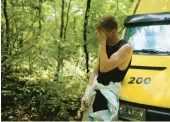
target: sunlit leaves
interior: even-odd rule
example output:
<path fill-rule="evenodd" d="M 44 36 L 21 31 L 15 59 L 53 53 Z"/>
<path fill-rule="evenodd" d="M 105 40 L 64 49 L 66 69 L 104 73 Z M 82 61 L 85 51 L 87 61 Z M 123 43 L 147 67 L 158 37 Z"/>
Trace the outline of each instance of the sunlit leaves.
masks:
<path fill-rule="evenodd" d="M 2 93 L 5 97 L 9 98 L 7 102 L 9 104 L 3 107 L 8 110 L 3 113 L 2 117 L 6 116 L 9 120 L 21 120 L 25 118 L 32 118 L 32 120 L 39 120 L 43 118 L 45 120 L 68 120 L 72 115 L 72 118 L 79 107 L 81 96 L 83 93 L 88 80 L 85 68 L 85 56 L 83 46 L 83 31 L 84 17 L 87 0 L 72 0 L 69 15 L 69 19 L 66 34 L 66 39 L 61 40 L 59 36 L 60 35 L 61 13 L 61 0 L 7 0 L 7 11 L 9 18 L 10 36 L 9 51 L 8 55 L 3 53 L 7 51 L 2 48 L 2 57 L 8 57 L 3 63 L 2 71 L 4 74 Z M 122 27 L 124 18 L 127 16 L 131 4 L 130 0 L 108 0 L 102 1 L 96 0 L 92 0 L 89 16 L 87 31 L 87 44 L 89 56 L 89 65 L 91 70 L 94 61 L 97 56 L 98 41 L 96 39 L 96 24 L 101 16 L 108 14 L 114 15 L 118 20 L 120 27 Z M 63 78 L 62 82 L 55 82 L 54 77 L 56 73 L 56 69 L 58 62 L 58 48 L 59 44 L 63 48 L 60 54 L 63 58 L 64 65 L 63 70 Z M 5 26 L 6 22 L 3 11 L 3 4 L 2 7 L 2 21 L 2 41 L 6 39 L 6 28 Z M 16 118 L 14 116 L 10 116 L 13 111 L 14 113 L 22 112 L 22 114 Z M 65 8 L 68 7 L 69 0 L 65 0 Z M 65 26 L 67 9 L 65 9 L 65 19 L 64 24 Z M 2 47 L 6 47 L 6 43 L 2 42 Z M 42 2 L 42 6 L 40 8 L 40 2 Z M 7 66 L 8 70 L 4 70 Z M 41 13 L 39 13 L 41 8 Z"/>

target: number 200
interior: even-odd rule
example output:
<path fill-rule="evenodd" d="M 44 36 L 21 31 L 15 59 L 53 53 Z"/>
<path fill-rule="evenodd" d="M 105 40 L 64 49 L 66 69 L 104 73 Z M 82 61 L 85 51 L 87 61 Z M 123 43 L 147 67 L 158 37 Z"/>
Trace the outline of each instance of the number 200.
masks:
<path fill-rule="evenodd" d="M 136 80 L 136 84 L 142 84 L 140 83 L 144 82 L 144 84 L 149 84 L 151 82 L 151 78 L 149 77 L 144 78 L 140 77 L 134 78 L 136 77 L 130 77 L 131 80 L 127 83 L 130 84 L 135 84 L 135 80 Z"/>

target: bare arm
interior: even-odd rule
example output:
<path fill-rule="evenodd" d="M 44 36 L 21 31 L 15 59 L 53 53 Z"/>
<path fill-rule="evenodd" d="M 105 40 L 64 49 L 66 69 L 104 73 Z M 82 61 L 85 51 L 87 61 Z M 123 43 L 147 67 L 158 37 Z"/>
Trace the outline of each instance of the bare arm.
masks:
<path fill-rule="evenodd" d="M 130 58 L 133 52 L 133 50 L 130 44 L 126 44 L 120 48 L 117 52 L 113 53 L 109 59 L 107 56 L 106 49 L 106 45 L 102 44 L 101 43 L 99 51 L 100 59 L 100 71 L 103 72 L 107 72 L 117 67 L 124 62 Z"/>
<path fill-rule="evenodd" d="M 112 54 L 110 58 L 108 58 L 106 50 L 106 40 L 107 38 L 104 32 L 100 30 L 98 30 L 97 33 L 97 38 L 100 43 L 99 51 L 100 63 L 100 71 L 103 72 L 107 72 L 119 66 L 130 59 L 132 55 L 133 51 L 132 46 L 130 44 L 126 44 L 121 47 L 118 51 Z"/>
<path fill-rule="evenodd" d="M 98 75 L 99 65 L 99 58 L 97 58 L 92 70 L 92 72 L 90 74 L 88 85 L 92 85 L 95 77 Z"/>
<path fill-rule="evenodd" d="M 91 93 L 93 82 L 98 73 L 99 67 L 99 59 L 97 59 L 94 65 L 91 73 L 90 74 L 89 81 L 87 86 L 83 97 L 82 100 L 81 108 L 84 110 L 87 106 L 88 108 L 88 98 L 90 91 Z"/>

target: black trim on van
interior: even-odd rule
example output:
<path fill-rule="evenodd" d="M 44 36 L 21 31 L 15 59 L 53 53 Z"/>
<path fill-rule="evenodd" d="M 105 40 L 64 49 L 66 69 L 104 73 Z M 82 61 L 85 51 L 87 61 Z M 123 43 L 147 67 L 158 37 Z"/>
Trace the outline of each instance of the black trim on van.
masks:
<path fill-rule="evenodd" d="M 152 66 L 143 66 L 135 65 L 131 65 L 130 68 L 132 69 L 136 69 L 149 70 L 165 70 L 167 68 L 165 67 Z"/>
<path fill-rule="evenodd" d="M 134 16 L 140 3 L 140 0 L 138 0 L 138 1 L 133 12 L 133 14 Z"/>
<path fill-rule="evenodd" d="M 125 21 L 124 26 L 137 26 L 150 25 L 165 24 L 170 24 L 170 12 L 163 12 L 165 13 L 160 13 L 148 14 L 144 14 L 136 15 L 128 16 Z"/>

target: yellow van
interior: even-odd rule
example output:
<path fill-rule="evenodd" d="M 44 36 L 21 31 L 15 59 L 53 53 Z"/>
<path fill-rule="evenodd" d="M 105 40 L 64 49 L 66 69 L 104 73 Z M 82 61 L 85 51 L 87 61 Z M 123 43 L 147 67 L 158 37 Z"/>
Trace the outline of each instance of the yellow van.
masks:
<path fill-rule="evenodd" d="M 138 120 L 149 121 L 160 120 L 164 121 L 165 120 L 170 120 L 170 0 L 134 0 L 131 11 L 130 16 L 128 16 L 124 24 L 125 28 L 123 34 L 123 38 L 130 43 L 133 47 L 134 51 L 133 53 L 131 66 L 122 84 L 122 91 L 120 96 L 120 100 L 119 119 L 122 120 L 129 120 L 133 121 Z"/>

